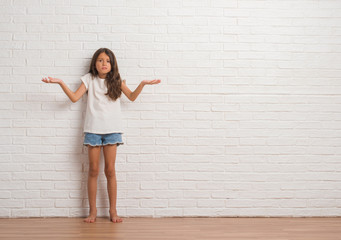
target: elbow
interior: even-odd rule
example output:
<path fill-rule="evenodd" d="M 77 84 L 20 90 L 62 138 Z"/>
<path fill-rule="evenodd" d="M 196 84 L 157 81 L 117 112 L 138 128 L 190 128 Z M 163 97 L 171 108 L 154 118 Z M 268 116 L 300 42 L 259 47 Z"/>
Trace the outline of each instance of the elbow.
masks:
<path fill-rule="evenodd" d="M 129 96 L 129 100 L 132 102 L 134 102 L 136 100 L 136 96 L 135 98 L 132 94 Z"/>
<path fill-rule="evenodd" d="M 71 99 L 72 103 L 76 103 L 79 99 L 80 98 L 76 98 L 78 97 L 74 94 L 70 97 L 70 101 Z"/>

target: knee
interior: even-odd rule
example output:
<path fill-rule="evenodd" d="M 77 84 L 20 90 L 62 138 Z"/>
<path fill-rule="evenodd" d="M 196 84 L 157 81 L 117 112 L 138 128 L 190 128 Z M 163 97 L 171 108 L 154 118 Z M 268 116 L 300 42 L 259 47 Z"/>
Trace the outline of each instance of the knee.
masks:
<path fill-rule="evenodd" d="M 107 178 L 110 178 L 115 177 L 115 168 L 106 168 L 105 170 L 105 174 Z"/>
<path fill-rule="evenodd" d="M 89 176 L 92 177 L 98 177 L 99 173 L 99 171 L 98 167 L 90 167 L 89 170 Z"/>

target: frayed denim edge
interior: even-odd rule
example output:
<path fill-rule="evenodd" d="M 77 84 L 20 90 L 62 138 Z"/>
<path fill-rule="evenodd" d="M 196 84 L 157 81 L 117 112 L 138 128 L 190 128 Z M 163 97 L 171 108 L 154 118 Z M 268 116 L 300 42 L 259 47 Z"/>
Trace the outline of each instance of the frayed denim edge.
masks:
<path fill-rule="evenodd" d="M 89 145 L 93 147 L 100 146 L 112 145 L 116 145 L 119 146 L 125 144 L 122 142 L 118 142 L 114 143 L 110 143 L 103 145 L 92 145 L 88 143 L 83 143 L 83 146 L 89 146 Z"/>

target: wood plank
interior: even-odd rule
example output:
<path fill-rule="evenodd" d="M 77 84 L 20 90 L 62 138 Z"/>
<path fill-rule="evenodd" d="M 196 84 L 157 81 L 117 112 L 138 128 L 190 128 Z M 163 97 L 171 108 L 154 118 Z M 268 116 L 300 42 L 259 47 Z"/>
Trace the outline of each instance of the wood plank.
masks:
<path fill-rule="evenodd" d="M 336 240 L 341 239 L 341 218 L 124 218 L 124 223 L 111 223 L 108 218 L 97 218 L 96 223 L 91 224 L 83 223 L 83 218 L 22 218 L 20 219 L 0 219 L 0 239 L 8 239 L 12 240 L 21 239 L 43 239 L 47 240 L 62 239 L 104 239 L 108 238 L 113 239 L 145 240 L 162 239 L 181 239 L 185 240 L 196 239 L 214 240 L 239 239 L 256 239 L 286 240 L 290 239 L 299 240 L 325 240 L 329 239 Z"/>

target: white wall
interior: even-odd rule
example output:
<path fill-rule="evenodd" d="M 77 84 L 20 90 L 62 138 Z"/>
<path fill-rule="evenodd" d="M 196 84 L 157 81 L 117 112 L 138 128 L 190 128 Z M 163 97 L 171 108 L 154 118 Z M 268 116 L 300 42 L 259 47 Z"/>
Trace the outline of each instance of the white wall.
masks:
<path fill-rule="evenodd" d="M 125 119 L 124 145 L 118 148 L 117 164 L 118 192 L 118 213 L 124 216 L 341 216 L 341 78 L 341 1 L 335 0 L 232 0 L 228 1 L 220 0 L 87 0 L 0 0 L 0 14 L 0 102 L 1 113 L 0 126 L 0 217 L 86 216 L 88 210 L 86 189 L 87 169 L 87 149 L 82 147 L 83 135 L 82 131 L 86 97 L 76 103 L 70 102 L 58 85 L 48 85 L 41 82 L 41 76 L 49 75 L 63 79 L 75 91 L 80 84 L 80 77 L 87 72 L 91 56 L 99 47 L 108 47 L 115 52 L 122 76 L 133 90 L 142 79 L 162 78 L 162 85 L 146 87 L 137 101 L 131 104 L 126 98 L 122 98 L 122 108 Z M 100 216 L 108 215 L 105 177 L 102 172 L 99 181 L 98 206 Z"/>

